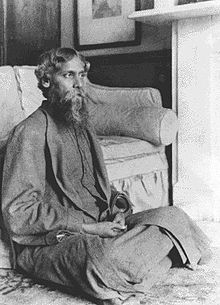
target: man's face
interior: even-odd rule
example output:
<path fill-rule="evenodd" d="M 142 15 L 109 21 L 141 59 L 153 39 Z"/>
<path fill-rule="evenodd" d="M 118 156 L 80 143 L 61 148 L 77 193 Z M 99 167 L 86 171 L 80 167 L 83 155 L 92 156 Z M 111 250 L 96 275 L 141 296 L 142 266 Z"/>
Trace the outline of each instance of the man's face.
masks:
<path fill-rule="evenodd" d="M 86 100 L 84 92 L 86 81 L 87 72 L 85 72 L 85 64 L 77 57 L 75 57 L 69 61 L 65 63 L 60 63 L 60 69 L 52 74 L 50 80 L 49 99 L 53 106 L 54 111 L 58 118 L 68 123 L 72 122 L 79 125 L 85 125 L 88 117 L 86 104 Z"/>
<path fill-rule="evenodd" d="M 76 95 L 80 94 L 80 90 L 82 90 L 85 88 L 87 72 L 86 74 L 84 64 L 78 57 L 74 57 L 73 59 L 65 63 L 61 64 L 61 68 L 57 72 L 52 75 L 51 82 L 54 89 L 58 92 L 59 92 L 60 97 L 64 97 L 66 93 L 70 91 L 75 90 Z"/>

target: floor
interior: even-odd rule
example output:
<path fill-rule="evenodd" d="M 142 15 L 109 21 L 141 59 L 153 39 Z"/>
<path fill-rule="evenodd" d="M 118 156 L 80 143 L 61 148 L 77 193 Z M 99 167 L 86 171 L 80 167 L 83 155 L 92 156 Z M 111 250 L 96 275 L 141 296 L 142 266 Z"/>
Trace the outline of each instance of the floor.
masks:
<path fill-rule="evenodd" d="M 192 271 L 185 269 L 172 269 L 163 281 L 163 282 L 157 284 L 147 292 L 145 297 L 141 302 L 142 305 L 214 305 L 220 305 L 220 237 L 220 223 L 206 222 L 198 222 L 199 226 L 205 231 L 212 241 L 213 258 L 208 265 L 199 267 L 196 271 Z M 71 305 L 91 305 L 96 303 L 87 300 L 81 296 L 74 296 L 53 288 L 49 288 L 35 283 L 33 281 L 22 276 L 14 273 L 10 270 L 6 270 L 0 269 L 0 305 Z"/>

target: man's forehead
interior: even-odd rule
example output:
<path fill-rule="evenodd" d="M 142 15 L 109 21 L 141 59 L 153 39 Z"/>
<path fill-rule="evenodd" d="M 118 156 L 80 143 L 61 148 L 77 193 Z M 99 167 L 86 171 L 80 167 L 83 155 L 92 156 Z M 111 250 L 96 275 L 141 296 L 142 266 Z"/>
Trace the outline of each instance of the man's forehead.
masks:
<path fill-rule="evenodd" d="M 70 60 L 66 62 L 61 64 L 60 67 L 60 71 L 77 71 L 75 72 L 83 71 L 85 69 L 85 65 L 80 58 L 76 57 L 75 57 Z"/>

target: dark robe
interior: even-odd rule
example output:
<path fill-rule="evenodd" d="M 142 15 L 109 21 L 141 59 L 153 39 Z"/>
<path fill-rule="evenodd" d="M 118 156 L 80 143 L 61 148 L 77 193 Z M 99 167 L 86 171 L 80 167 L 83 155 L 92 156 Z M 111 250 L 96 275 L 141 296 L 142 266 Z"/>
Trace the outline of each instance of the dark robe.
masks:
<path fill-rule="evenodd" d="M 126 220 L 128 231 L 114 238 L 102 238 L 97 235 L 86 234 L 81 231 L 82 223 L 93 223 L 108 220 L 111 192 L 101 150 L 91 127 L 83 130 L 77 129 L 73 126 L 66 126 L 52 117 L 50 109 L 46 104 L 17 126 L 11 135 L 8 143 L 4 167 L 2 206 L 5 223 L 17 251 L 16 262 L 18 267 L 35 278 L 48 281 L 71 288 L 78 286 L 86 293 L 100 299 L 119 298 L 123 300 L 132 294 L 142 294 L 163 276 L 172 266 L 176 260 L 183 266 L 194 268 L 201 260 L 207 251 L 208 245 L 206 237 L 184 212 L 175 207 L 164 207 L 142 212 L 128 216 Z M 65 235 L 61 242 L 57 242 L 56 235 L 63 231 Z"/>

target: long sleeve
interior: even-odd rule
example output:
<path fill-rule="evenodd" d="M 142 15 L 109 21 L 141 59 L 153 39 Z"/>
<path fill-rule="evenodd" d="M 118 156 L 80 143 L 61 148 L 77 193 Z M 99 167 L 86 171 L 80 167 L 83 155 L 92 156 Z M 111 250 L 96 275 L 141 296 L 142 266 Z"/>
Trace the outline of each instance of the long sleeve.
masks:
<path fill-rule="evenodd" d="M 47 244 L 47 234 L 55 230 L 65 230 L 80 231 L 81 227 L 81 223 L 77 222 L 77 218 L 73 213 L 69 213 L 67 206 L 63 205 L 59 202 L 59 198 L 54 195 L 54 201 L 46 200 L 48 195 L 51 199 L 51 195 L 46 193 L 46 168 L 47 168 L 45 136 L 46 130 L 46 120 L 29 120 L 31 124 L 20 124 L 13 132 L 8 142 L 4 165 L 3 175 L 2 196 L 2 207 L 4 220 L 7 228 L 13 240 L 22 244 Z"/>

